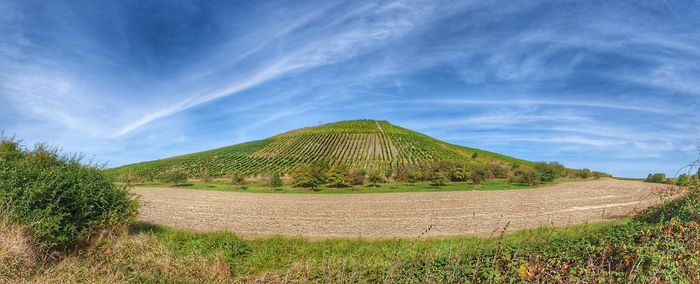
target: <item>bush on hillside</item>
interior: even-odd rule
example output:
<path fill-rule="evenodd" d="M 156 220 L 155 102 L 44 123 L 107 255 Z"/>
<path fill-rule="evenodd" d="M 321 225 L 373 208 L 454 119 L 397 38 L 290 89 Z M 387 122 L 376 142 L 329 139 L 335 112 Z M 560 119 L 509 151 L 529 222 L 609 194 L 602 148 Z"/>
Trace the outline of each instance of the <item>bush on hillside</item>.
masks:
<path fill-rule="evenodd" d="M 125 187 L 116 185 L 106 178 L 97 166 L 82 164 L 78 156 L 61 156 L 56 148 L 38 145 L 34 149 L 28 150 L 21 147 L 18 141 L 10 138 L 0 138 L 0 213 L 8 218 L 11 223 L 18 224 L 46 250 L 66 250 L 76 248 L 85 243 L 95 234 L 103 230 L 114 231 L 133 222 L 137 215 L 138 203 Z"/>
<path fill-rule="evenodd" d="M 592 175 L 592 173 L 590 169 L 584 168 L 579 171 L 579 177 L 585 179 L 587 179 L 591 177 Z"/>
<path fill-rule="evenodd" d="M 537 174 L 533 169 L 527 168 L 522 167 L 515 170 L 513 174 L 509 179 L 509 183 L 513 184 L 530 185 L 535 185 L 539 184 L 540 178 Z"/>
<path fill-rule="evenodd" d="M 341 188 L 349 186 L 351 182 L 349 175 L 349 171 L 347 167 L 343 165 L 338 165 L 340 166 L 333 167 L 327 176 L 326 181 L 330 186 L 334 187 Z"/>
<path fill-rule="evenodd" d="M 383 182 L 383 179 L 381 175 L 378 171 L 373 171 L 369 174 L 368 178 L 368 182 L 373 186 L 371 187 L 378 187 L 378 184 Z"/>
<path fill-rule="evenodd" d="M 568 173 L 567 169 L 561 164 L 557 162 L 548 162 L 550 163 L 543 162 L 539 162 L 534 164 L 534 169 L 541 182 L 544 183 L 552 182 L 558 178 L 565 177 Z"/>
<path fill-rule="evenodd" d="M 175 186 L 181 185 L 186 183 L 188 179 L 188 174 L 183 171 L 176 169 L 174 169 L 164 174 L 160 177 L 160 181 L 166 183 L 172 184 Z"/>
<path fill-rule="evenodd" d="M 445 173 L 441 172 L 437 172 L 433 174 L 432 184 L 436 186 L 443 186 L 447 184 L 449 180 L 447 175 Z"/>
<path fill-rule="evenodd" d="M 275 190 L 282 186 L 283 184 L 280 173 L 276 172 L 274 172 L 270 174 L 268 180 L 268 186 Z"/>
<path fill-rule="evenodd" d="M 322 185 L 326 182 L 327 166 L 323 163 L 318 162 L 311 165 L 302 165 L 298 167 L 292 172 L 293 184 L 296 187 L 302 187 L 311 189 L 316 190 L 318 186 Z"/>
<path fill-rule="evenodd" d="M 350 175 L 350 183 L 354 186 L 361 186 L 364 184 L 365 180 L 365 174 L 363 171 L 357 170 L 359 171 L 353 171 Z"/>
<path fill-rule="evenodd" d="M 240 188 L 244 186 L 245 184 L 245 175 L 244 175 L 241 173 L 237 172 L 233 172 L 232 174 L 231 172 L 231 182 L 234 186 L 235 185 Z"/>
<path fill-rule="evenodd" d="M 646 180 L 646 182 L 653 183 L 666 183 L 668 179 L 664 173 L 657 173 L 653 174 L 649 174 Z"/>

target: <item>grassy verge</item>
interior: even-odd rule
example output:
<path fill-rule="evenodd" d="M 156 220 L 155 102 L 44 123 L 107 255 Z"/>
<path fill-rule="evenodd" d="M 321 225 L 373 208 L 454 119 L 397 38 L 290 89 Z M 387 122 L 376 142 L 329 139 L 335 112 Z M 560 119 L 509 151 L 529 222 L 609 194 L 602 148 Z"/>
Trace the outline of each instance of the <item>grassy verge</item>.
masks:
<path fill-rule="evenodd" d="M 335 283 L 465 283 L 559 282 L 614 283 L 685 283 L 697 281 L 700 240 L 700 229 L 696 223 L 680 223 L 652 224 L 629 219 L 614 222 L 555 229 L 543 228 L 507 234 L 502 229 L 492 239 L 466 238 L 368 241 L 364 240 L 331 240 L 313 241 L 297 238 L 275 238 L 244 240 L 228 232 L 196 233 L 142 224 L 133 225 L 129 235 L 116 240 L 104 240 L 85 251 L 68 256 L 49 264 L 37 260 L 33 262 L 16 250 L 0 247 L 0 281 L 61 282 L 198 283 L 249 282 L 253 283 L 310 282 Z"/>
<path fill-rule="evenodd" d="M 321 186 L 315 190 L 294 187 L 286 185 L 275 190 L 264 184 L 256 183 L 252 184 L 248 184 L 242 187 L 233 185 L 224 181 L 214 181 L 206 183 L 202 182 L 191 182 L 176 187 L 186 189 L 237 192 L 262 193 L 308 194 L 353 194 L 376 193 L 413 192 L 461 191 L 508 190 L 525 189 L 551 185 L 559 183 L 570 182 L 585 181 L 581 179 L 560 179 L 552 183 L 545 184 L 534 186 L 514 184 L 510 184 L 505 181 L 485 181 L 478 185 L 462 182 L 450 182 L 443 186 L 437 186 L 430 183 L 417 183 L 413 184 L 397 183 L 386 183 L 378 184 L 378 187 L 369 186 L 340 188 Z M 175 187 L 171 184 L 154 182 L 134 185 L 136 187 Z"/>

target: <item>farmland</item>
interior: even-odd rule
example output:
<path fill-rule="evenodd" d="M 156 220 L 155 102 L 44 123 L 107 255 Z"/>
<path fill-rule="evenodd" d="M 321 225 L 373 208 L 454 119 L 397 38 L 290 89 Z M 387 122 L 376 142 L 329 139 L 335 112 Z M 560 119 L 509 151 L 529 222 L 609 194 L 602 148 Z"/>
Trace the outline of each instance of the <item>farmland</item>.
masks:
<path fill-rule="evenodd" d="M 184 171 L 189 176 L 195 178 L 205 173 L 214 177 L 221 177 L 233 172 L 239 172 L 248 176 L 260 175 L 272 172 L 289 173 L 299 166 L 316 162 L 325 162 L 329 168 L 342 165 L 350 169 L 360 169 L 390 174 L 403 165 L 418 165 L 436 161 L 468 161 L 472 163 L 485 163 L 493 161 L 516 165 L 526 165 L 530 162 L 486 151 L 449 144 L 419 133 L 383 121 L 367 120 L 354 120 L 325 124 L 320 126 L 297 129 L 262 140 L 248 142 L 212 150 L 153 161 L 134 164 L 107 170 L 108 175 L 116 176 L 125 172 L 132 172 L 144 180 L 150 181 L 173 169 Z"/>

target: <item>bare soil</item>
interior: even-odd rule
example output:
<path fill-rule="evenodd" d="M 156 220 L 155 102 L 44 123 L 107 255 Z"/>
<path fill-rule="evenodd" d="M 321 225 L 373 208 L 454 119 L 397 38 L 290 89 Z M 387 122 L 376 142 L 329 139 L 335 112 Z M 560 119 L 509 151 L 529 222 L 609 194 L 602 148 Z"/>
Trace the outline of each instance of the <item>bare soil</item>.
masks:
<path fill-rule="evenodd" d="M 246 238 L 251 238 L 275 235 L 300 236 L 316 239 L 329 238 L 355 238 L 359 237 L 373 239 L 460 236 L 465 235 L 488 236 L 502 230 L 507 225 L 507 232 L 542 226 L 562 226 L 603 221 L 623 217 L 659 202 L 659 198 L 652 192 L 655 185 L 641 182 L 605 179 L 592 181 L 566 183 L 532 189 L 489 191 L 398 193 L 344 195 L 340 194 L 312 195 L 241 193 L 163 188 L 139 188 L 134 190 L 144 202 L 139 221 L 198 231 L 228 230 Z"/>

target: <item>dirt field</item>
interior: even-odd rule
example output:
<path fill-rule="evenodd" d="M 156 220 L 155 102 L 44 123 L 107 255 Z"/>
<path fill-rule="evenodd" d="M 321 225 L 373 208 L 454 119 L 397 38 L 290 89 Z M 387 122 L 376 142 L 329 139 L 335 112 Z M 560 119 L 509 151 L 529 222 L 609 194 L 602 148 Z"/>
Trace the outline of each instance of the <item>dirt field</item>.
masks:
<path fill-rule="evenodd" d="M 508 231 L 535 227 L 543 225 L 563 226 L 618 218 L 655 203 L 659 200 L 652 192 L 654 185 L 641 182 L 606 179 L 594 181 L 567 183 L 532 189 L 500 191 L 442 192 L 336 195 L 313 195 L 238 193 L 160 188 L 139 188 L 134 191 L 141 195 L 146 203 L 140 215 L 140 221 L 200 231 L 229 230 L 247 238 L 273 235 L 302 236 L 312 238 L 338 237 L 343 238 L 414 238 L 421 235 L 435 237 L 466 235 L 488 236 L 508 223 Z"/>

